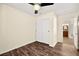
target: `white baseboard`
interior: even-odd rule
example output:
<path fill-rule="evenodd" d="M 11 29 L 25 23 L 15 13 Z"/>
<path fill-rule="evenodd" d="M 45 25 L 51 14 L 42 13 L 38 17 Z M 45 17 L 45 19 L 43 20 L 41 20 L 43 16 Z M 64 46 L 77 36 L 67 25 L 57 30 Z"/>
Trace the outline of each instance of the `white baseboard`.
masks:
<path fill-rule="evenodd" d="M 56 42 L 52 44 L 49 44 L 49 46 L 54 47 L 56 46 L 57 42 Z"/>

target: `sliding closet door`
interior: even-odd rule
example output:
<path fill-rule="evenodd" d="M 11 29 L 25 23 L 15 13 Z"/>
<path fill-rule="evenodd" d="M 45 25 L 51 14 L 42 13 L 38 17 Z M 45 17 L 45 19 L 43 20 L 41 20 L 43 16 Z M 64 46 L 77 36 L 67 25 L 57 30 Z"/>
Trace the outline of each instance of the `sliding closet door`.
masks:
<path fill-rule="evenodd" d="M 35 34 L 37 34 L 36 38 L 37 36 L 37 41 L 45 43 L 49 43 L 49 38 L 50 40 L 49 35 L 50 32 L 49 27 L 49 20 L 47 19 L 40 19 L 42 20 L 37 20 L 37 33 Z"/>

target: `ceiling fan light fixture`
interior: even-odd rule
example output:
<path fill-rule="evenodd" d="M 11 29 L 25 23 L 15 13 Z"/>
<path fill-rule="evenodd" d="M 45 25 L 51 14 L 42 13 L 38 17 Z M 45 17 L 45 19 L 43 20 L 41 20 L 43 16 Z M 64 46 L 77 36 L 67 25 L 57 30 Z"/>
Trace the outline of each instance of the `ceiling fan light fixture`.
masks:
<path fill-rule="evenodd" d="M 38 10 L 35 10 L 35 14 L 38 14 Z"/>
<path fill-rule="evenodd" d="M 55 3 L 28 3 L 32 5 L 33 5 L 35 15 L 36 14 L 38 14 L 38 12 L 41 7 L 53 5 Z"/>
<path fill-rule="evenodd" d="M 34 6 L 34 10 L 39 10 L 40 9 L 40 5 L 39 4 L 35 4 Z"/>

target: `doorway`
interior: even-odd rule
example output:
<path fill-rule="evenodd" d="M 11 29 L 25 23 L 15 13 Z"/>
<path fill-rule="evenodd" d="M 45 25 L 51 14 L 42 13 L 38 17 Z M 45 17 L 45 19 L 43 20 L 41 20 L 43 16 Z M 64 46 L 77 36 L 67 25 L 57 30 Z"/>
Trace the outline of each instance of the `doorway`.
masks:
<path fill-rule="evenodd" d="M 74 45 L 74 43 L 73 38 L 72 40 L 69 36 L 69 24 L 64 24 L 63 27 L 63 43 L 69 45 Z"/>
<path fill-rule="evenodd" d="M 68 38 L 69 34 L 68 36 L 68 25 L 64 25 L 63 28 L 63 37 L 64 37 Z"/>

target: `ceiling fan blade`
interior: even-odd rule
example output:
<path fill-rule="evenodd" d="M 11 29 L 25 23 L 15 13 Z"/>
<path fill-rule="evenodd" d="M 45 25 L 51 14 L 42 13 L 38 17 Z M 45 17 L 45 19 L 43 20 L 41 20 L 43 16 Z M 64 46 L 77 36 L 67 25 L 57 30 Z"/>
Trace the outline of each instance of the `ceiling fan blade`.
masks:
<path fill-rule="evenodd" d="M 44 6 L 54 5 L 53 4 L 55 3 L 42 3 L 39 5 L 43 7 Z"/>
<path fill-rule="evenodd" d="M 35 5 L 34 3 L 30 3 L 28 4 Z"/>
<path fill-rule="evenodd" d="M 46 6 L 53 5 L 55 3 L 37 3 L 41 6 Z M 34 3 L 30 3 L 28 4 L 35 5 L 35 3 Z"/>

